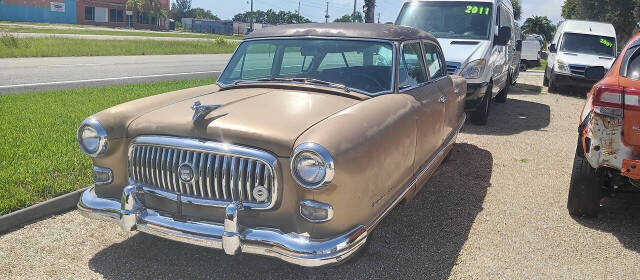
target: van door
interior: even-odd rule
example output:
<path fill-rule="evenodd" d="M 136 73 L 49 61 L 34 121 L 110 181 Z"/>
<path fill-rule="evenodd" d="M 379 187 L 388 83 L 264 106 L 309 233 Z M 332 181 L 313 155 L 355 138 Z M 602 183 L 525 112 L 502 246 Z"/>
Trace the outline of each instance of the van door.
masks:
<path fill-rule="evenodd" d="M 493 80 L 494 82 L 494 88 L 493 86 L 494 95 L 506 87 L 506 83 L 508 75 L 510 60 L 513 56 L 513 50 L 512 52 L 510 46 L 511 42 L 505 46 L 494 46 L 494 50 L 497 51 L 496 56 Z M 513 28 L 512 17 L 508 9 L 501 5 L 499 5 L 497 11 L 496 26 L 500 27 L 505 26 Z"/>

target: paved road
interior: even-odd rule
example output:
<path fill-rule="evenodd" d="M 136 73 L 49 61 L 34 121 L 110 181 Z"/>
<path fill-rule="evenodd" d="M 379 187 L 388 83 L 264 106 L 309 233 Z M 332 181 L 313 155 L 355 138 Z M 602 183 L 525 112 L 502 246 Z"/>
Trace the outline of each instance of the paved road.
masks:
<path fill-rule="evenodd" d="M 227 256 L 221 251 L 184 244 L 143 234 L 123 233 L 116 224 L 83 218 L 75 211 L 38 222 L 0 237 L 0 279 L 339 279 L 638 279 L 640 272 L 640 208 L 637 201 L 605 199 L 601 215 L 596 219 L 573 218 L 567 213 L 566 202 L 577 135 L 577 117 L 584 102 L 584 97 L 560 94 L 549 94 L 542 86 L 542 75 L 522 73 L 519 86 L 512 89 L 506 104 L 495 104 L 487 126 L 465 125 L 449 160 L 441 166 L 414 201 L 397 207 L 381 223 L 370 240 L 370 246 L 361 259 L 340 266 L 315 269 L 305 269 L 268 258 L 243 254 L 236 257 Z"/>
<path fill-rule="evenodd" d="M 144 56 L 92 57 L 29 58 L 0 59 L 0 94 L 32 92 L 57 89 L 65 89 L 137 83 L 157 81 L 212 77 L 216 77 L 226 64 L 230 56 L 229 54 L 216 54 L 214 55 L 176 55 Z"/>

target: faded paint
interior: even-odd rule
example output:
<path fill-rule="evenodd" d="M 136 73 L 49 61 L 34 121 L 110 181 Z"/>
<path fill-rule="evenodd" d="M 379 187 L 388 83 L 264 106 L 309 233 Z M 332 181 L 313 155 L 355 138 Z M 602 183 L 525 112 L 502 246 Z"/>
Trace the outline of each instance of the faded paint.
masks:
<path fill-rule="evenodd" d="M 591 118 L 587 123 L 584 133 L 584 137 L 589 137 L 591 141 L 589 149 L 585 150 L 585 155 L 590 164 L 594 167 L 600 167 L 604 166 L 622 170 L 622 162 L 624 158 L 631 158 L 633 152 L 622 143 L 623 119 L 619 117 L 611 117 L 593 113 Z"/>

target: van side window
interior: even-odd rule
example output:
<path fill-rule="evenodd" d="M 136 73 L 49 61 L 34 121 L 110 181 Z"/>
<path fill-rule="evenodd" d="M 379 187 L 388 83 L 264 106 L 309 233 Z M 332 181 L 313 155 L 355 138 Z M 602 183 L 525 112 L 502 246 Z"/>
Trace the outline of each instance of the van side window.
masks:
<path fill-rule="evenodd" d="M 630 59 L 628 65 L 627 73 L 627 77 L 636 80 L 640 80 L 640 51 L 638 50 L 637 49 Z"/>
<path fill-rule="evenodd" d="M 415 43 L 407 43 L 402 46 L 402 61 L 400 68 L 399 87 L 402 88 L 417 86 L 428 81 L 421 48 L 419 41 Z"/>
<path fill-rule="evenodd" d="M 442 60 L 440 52 L 437 46 L 433 44 L 424 42 L 424 45 L 426 62 L 430 75 L 431 79 L 436 79 L 445 76 L 444 69 L 444 61 Z"/>

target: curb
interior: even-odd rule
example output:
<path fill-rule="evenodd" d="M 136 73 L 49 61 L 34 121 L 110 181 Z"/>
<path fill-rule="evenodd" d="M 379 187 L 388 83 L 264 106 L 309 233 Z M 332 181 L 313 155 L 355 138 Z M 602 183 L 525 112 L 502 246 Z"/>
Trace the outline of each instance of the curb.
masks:
<path fill-rule="evenodd" d="M 82 193 L 87 188 L 83 188 L 74 192 L 60 196 L 38 204 L 13 212 L 0 217 L 0 234 L 3 234 L 17 228 L 42 218 L 67 211 L 76 208 L 77 204 Z"/>

